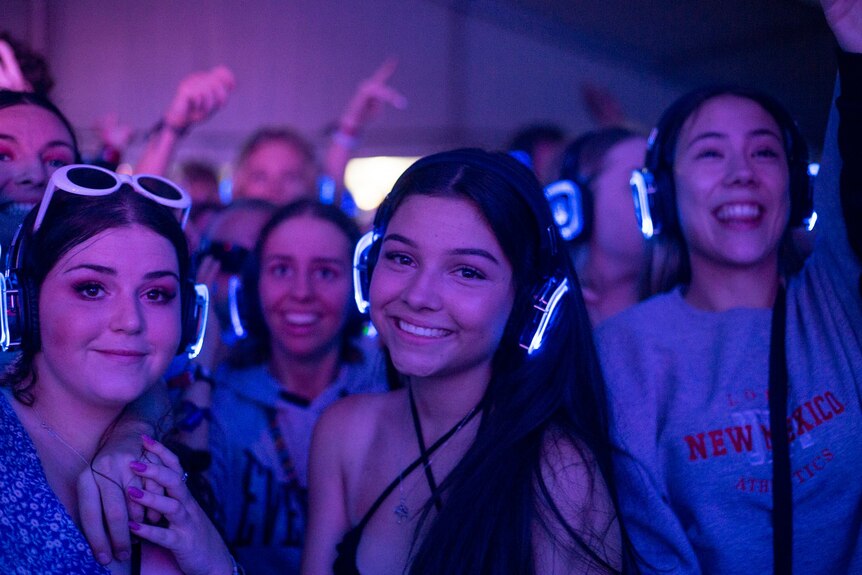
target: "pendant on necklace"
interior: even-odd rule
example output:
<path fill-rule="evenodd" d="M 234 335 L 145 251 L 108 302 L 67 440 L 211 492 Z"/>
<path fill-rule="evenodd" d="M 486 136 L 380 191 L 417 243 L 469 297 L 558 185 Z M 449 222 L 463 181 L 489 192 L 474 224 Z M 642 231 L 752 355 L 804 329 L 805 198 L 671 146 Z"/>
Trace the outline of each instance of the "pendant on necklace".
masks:
<path fill-rule="evenodd" d="M 405 503 L 404 499 L 401 499 L 399 503 L 394 510 L 394 512 L 398 519 L 397 521 L 400 525 L 405 520 L 409 518 L 409 510 Z"/>

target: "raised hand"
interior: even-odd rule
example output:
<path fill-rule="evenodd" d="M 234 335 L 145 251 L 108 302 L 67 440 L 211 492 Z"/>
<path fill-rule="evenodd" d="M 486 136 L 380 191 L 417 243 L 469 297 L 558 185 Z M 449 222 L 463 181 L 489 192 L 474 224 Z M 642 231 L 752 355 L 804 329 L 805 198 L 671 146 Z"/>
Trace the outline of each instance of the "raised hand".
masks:
<path fill-rule="evenodd" d="M 398 64 L 397 58 L 389 58 L 368 78 L 362 81 L 353 95 L 339 121 L 339 131 L 348 136 L 356 136 L 367 124 L 378 116 L 383 108 L 388 105 L 398 109 L 405 109 L 407 105 L 406 97 L 388 84 Z"/>
<path fill-rule="evenodd" d="M 195 72 L 185 77 L 180 83 L 172 101 L 165 112 L 163 120 L 166 126 L 176 133 L 183 133 L 195 125 L 200 123 L 209 118 L 224 106 L 235 85 L 234 74 L 224 66 L 218 66 L 208 71 Z"/>
<path fill-rule="evenodd" d="M 3 89 L 22 92 L 33 92 L 31 84 L 24 78 L 16 57 L 12 48 L 6 41 L 0 40 L 0 89 Z"/>
<path fill-rule="evenodd" d="M 856 53 L 862 53 L 862 0 L 820 0 L 827 21 L 842 49 L 847 52 Z"/>

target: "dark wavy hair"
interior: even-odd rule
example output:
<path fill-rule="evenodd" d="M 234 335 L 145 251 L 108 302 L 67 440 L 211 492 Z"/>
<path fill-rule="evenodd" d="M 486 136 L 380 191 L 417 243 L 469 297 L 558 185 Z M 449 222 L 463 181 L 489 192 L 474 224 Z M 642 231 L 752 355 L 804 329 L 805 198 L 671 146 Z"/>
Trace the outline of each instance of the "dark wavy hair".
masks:
<path fill-rule="evenodd" d="M 152 201 L 124 185 L 117 192 L 103 196 L 83 196 L 58 192 L 53 196 L 42 223 L 36 233 L 31 233 L 38 207 L 34 207 L 22 223 L 18 245 L 20 249 L 18 275 L 28 288 L 26 305 L 38 319 L 38 301 L 39 291 L 47 275 L 62 257 L 75 247 L 106 230 L 126 227 L 136 224 L 143 226 L 166 238 L 174 248 L 177 255 L 182 303 L 189 301 L 190 279 L 192 275 L 188 243 L 174 213 L 168 208 Z M 37 320 L 30 329 L 25 329 L 20 354 L 0 380 L 0 385 L 11 387 L 16 398 L 29 406 L 33 401 L 32 390 L 38 379 L 34 359 L 41 347 Z"/>
<path fill-rule="evenodd" d="M 239 303 L 248 334 L 248 337 L 238 343 L 229 357 L 229 363 L 235 367 L 246 367 L 268 361 L 271 355 L 271 336 L 264 317 L 259 295 L 259 285 L 263 247 L 275 229 L 288 220 L 308 215 L 322 221 L 331 223 L 343 233 L 348 242 L 349 250 L 345 257 L 352 263 L 353 250 L 361 235 L 356 223 L 335 206 L 310 199 L 300 199 L 277 210 L 263 227 L 253 252 L 249 256 L 244 265 L 242 273 L 242 297 Z M 361 333 L 365 323 L 355 306 L 347 302 L 349 312 L 343 328 L 342 361 L 352 362 L 362 360 L 361 351 L 354 345 L 354 341 Z"/>
<path fill-rule="evenodd" d="M 542 455 L 550 441 L 566 441 L 579 451 L 592 472 L 588 493 L 594 495 L 593 484 L 600 476 L 615 501 L 601 372 L 593 342 L 589 320 L 569 258 L 565 254 L 538 181 L 528 169 L 506 154 L 471 150 L 457 150 L 422 158 L 402 175 L 379 211 L 374 226 L 382 236 L 388 221 L 407 197 L 418 195 L 467 199 L 481 211 L 512 267 L 515 292 L 513 308 L 492 361 L 492 375 L 481 404 L 482 419 L 474 442 L 426 505 L 414 536 L 414 550 L 408 570 L 412 575 L 461 574 L 528 575 L 535 572 L 532 527 L 539 524 L 570 553 L 597 569 L 613 571 L 611 553 L 602 548 L 606 533 L 591 529 L 579 530 L 565 521 L 542 474 Z M 533 311 L 533 291 L 552 274 L 565 276 L 571 285 L 539 351 L 528 357 L 518 343 Z M 439 496 L 445 503 L 438 515 L 431 520 L 432 503 Z M 567 541 L 560 542 L 558 526 L 567 534 Z M 546 239 L 559 249 L 549 251 Z"/>

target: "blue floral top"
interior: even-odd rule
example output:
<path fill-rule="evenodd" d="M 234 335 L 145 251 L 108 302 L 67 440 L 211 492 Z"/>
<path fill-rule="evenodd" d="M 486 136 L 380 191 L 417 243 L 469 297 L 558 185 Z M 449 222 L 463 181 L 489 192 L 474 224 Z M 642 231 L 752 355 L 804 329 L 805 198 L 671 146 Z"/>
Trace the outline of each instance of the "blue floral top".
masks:
<path fill-rule="evenodd" d="M 84 537 L 48 483 L 33 443 L 12 408 L 8 394 L 0 392 L 0 573 L 59 575 L 108 574 L 108 570 L 96 562 Z"/>

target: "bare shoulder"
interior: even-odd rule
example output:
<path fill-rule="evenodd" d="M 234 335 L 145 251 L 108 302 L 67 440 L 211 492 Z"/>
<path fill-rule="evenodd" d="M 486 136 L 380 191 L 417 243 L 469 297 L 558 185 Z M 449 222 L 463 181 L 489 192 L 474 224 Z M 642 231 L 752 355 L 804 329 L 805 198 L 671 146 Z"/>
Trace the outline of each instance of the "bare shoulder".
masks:
<path fill-rule="evenodd" d="M 379 429 L 389 419 L 387 415 L 394 405 L 399 392 L 357 394 L 338 400 L 325 410 L 316 424 L 313 440 L 314 449 L 337 450 L 341 461 L 349 465 L 350 461 L 362 457 L 367 451 Z"/>
<path fill-rule="evenodd" d="M 617 514 L 608 487 L 592 452 L 586 444 L 557 429 L 546 431 L 541 460 L 541 475 L 542 483 L 539 487 L 539 508 L 540 524 L 534 532 L 537 543 L 537 567 L 549 557 L 566 566 L 563 571 L 576 565 L 583 567 L 592 564 L 601 571 L 600 564 L 604 563 L 615 571 L 621 567 L 621 538 Z M 559 572 L 559 564 L 556 568 L 540 569 L 536 571 L 554 573 Z M 594 565 L 596 557 L 600 565 Z"/>
<path fill-rule="evenodd" d="M 387 393 L 363 393 L 351 395 L 337 401 L 325 409 L 317 423 L 316 432 L 323 434 L 333 433 L 342 435 L 348 432 L 362 435 L 363 430 L 372 431 L 375 423 L 379 420 L 393 400 L 390 396 L 399 392 L 389 392 Z"/>

